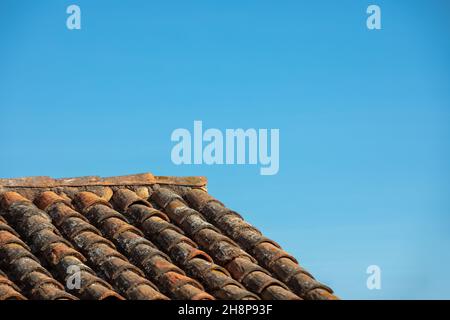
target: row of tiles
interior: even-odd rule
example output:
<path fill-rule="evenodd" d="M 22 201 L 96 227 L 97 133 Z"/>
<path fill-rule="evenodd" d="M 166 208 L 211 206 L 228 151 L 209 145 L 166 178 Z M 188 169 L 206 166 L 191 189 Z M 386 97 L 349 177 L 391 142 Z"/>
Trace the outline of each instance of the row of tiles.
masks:
<path fill-rule="evenodd" d="M 90 192 L 81 191 L 69 196 L 49 191 L 40 193 L 33 202 L 15 192 L 5 192 L 0 195 L 1 208 L 6 220 L 0 221 L 0 266 L 11 279 L 0 280 L 0 297 L 19 297 L 22 289 L 22 296 L 37 299 L 258 299 L 335 299 L 332 290 L 316 281 L 310 274 L 299 266 L 295 259 L 228 208 L 201 189 L 188 189 L 182 196 L 170 188 L 153 188 L 151 198 L 158 208 L 129 189 L 123 188 L 115 191 L 109 200 Z M 74 281 L 73 270 L 78 270 L 79 282 L 74 286 L 69 283 Z M 13 295 L 13 289 L 20 294 Z"/>

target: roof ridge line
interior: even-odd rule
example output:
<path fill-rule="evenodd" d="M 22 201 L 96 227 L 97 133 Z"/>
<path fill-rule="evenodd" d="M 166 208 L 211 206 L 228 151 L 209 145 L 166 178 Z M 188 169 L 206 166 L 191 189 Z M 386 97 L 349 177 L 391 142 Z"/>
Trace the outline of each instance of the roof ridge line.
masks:
<path fill-rule="evenodd" d="M 40 188 L 59 187 L 71 187 L 94 186 L 117 186 L 140 185 L 142 186 L 158 184 L 198 187 L 204 187 L 207 183 L 206 177 L 202 176 L 184 176 L 180 177 L 170 176 L 155 176 L 150 173 L 142 173 L 140 174 L 136 174 L 110 177 L 90 176 L 67 178 L 52 178 L 48 176 L 35 176 L 19 178 L 0 178 L 0 187 Z"/>

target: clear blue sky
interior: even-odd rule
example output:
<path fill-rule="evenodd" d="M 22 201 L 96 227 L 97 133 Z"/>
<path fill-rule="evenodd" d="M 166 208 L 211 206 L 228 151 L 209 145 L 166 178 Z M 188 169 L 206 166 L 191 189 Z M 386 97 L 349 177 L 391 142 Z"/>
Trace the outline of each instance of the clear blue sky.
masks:
<path fill-rule="evenodd" d="M 204 175 L 209 177 L 209 191 L 277 241 L 320 280 L 330 285 L 341 297 L 363 299 L 450 298 L 450 160 L 450 3 L 444 0 L 346 1 L 112 1 L 63 0 L 45 1 L 1 0 L 0 8 L 0 177 L 43 175 L 58 177 L 89 175 L 118 175 L 150 171 L 158 175 Z M 193 120 L 202 120 L 205 128 L 280 128 L 280 172 L 274 176 L 260 176 L 258 166 L 177 166 L 172 163 L 170 133 L 177 128 L 192 128 Z M 382 31 L 369 31 L 366 27 L 366 7 L 374 2 L 382 9 Z M 71 4 L 80 5 L 82 12 L 82 30 L 70 31 L 66 28 L 66 7 Z M 374 263 L 382 268 L 382 289 L 371 291 L 366 288 L 366 267 Z"/>

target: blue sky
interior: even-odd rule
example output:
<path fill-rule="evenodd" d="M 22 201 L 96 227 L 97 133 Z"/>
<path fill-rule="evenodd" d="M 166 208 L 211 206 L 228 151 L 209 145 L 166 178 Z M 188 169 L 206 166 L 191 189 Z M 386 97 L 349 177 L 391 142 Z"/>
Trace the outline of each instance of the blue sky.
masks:
<path fill-rule="evenodd" d="M 346 299 L 388 299 L 449 298 L 450 270 L 450 153 L 450 3 L 444 0 L 418 1 L 260 1 L 43 1 L 3 0 L 0 6 L 0 177 L 43 175 L 58 177 L 89 175 L 118 175 L 150 171 L 158 175 L 204 175 L 209 178 L 209 191 L 278 242 L 319 279 L 334 288 L 337 294 Z M 280 128 L 280 172 L 274 176 L 259 176 L 259 166 L 174 165 L 170 159 L 172 131 L 177 128 L 192 128 L 194 120 L 202 120 L 204 128 Z M 369 4 L 378 4 L 382 11 L 382 31 L 369 31 L 366 27 L 366 9 Z M 82 13 L 82 30 L 69 31 L 66 27 L 66 7 L 71 4 L 80 5 Z M 366 289 L 366 268 L 374 263 L 382 269 L 382 290 Z"/>

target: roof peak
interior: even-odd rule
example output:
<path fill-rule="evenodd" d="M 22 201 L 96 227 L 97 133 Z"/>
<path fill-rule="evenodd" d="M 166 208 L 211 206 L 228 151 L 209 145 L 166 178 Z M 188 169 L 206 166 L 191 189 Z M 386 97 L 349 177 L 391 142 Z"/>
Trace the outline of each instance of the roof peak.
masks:
<path fill-rule="evenodd" d="M 207 183 L 206 177 L 200 176 L 186 176 L 182 177 L 168 176 L 155 176 L 150 173 L 142 173 L 140 174 L 136 174 L 110 177 L 90 176 L 67 178 L 52 178 L 48 176 L 38 176 L 15 178 L 6 178 L 0 179 L 0 186 L 7 187 L 21 187 L 38 188 L 43 187 L 47 188 L 52 187 L 69 187 L 92 186 L 125 186 L 129 185 L 138 186 L 142 185 L 142 186 L 158 184 L 174 185 L 196 187 L 204 187 Z"/>

